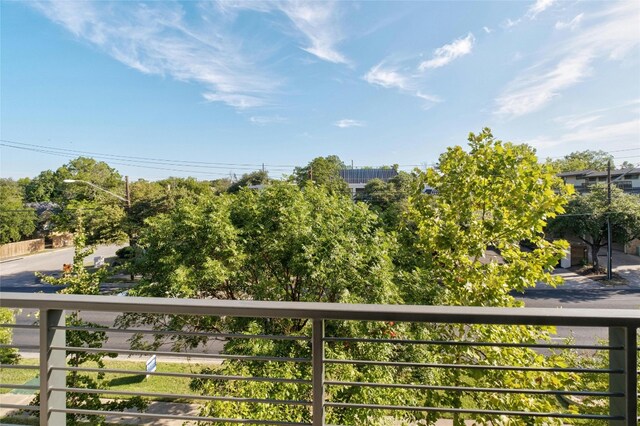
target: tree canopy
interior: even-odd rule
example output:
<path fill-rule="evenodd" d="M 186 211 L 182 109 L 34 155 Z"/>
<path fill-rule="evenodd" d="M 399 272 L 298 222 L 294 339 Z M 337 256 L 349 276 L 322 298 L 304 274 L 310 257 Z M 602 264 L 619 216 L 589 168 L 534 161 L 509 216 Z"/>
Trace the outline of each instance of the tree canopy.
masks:
<path fill-rule="evenodd" d="M 22 190 L 16 182 L 10 179 L 0 179 L 0 244 L 19 241 L 24 238 L 29 236 L 36 230 L 36 217 L 34 209 L 26 207 L 23 202 L 23 195 Z"/>
<path fill-rule="evenodd" d="M 607 169 L 608 163 L 610 160 L 613 165 L 613 155 L 601 150 L 596 151 L 592 150 L 585 150 L 573 152 L 559 159 L 547 159 L 547 163 L 551 164 L 557 171 L 562 172 L 588 170 L 603 171 Z"/>
<path fill-rule="evenodd" d="M 589 192 L 573 197 L 567 207 L 567 215 L 558 217 L 551 222 L 550 231 L 555 235 L 561 237 L 577 237 L 590 247 L 594 270 L 599 270 L 598 254 L 600 249 L 607 245 L 608 232 L 607 227 L 607 216 L 611 221 L 613 241 L 626 243 L 635 238 L 640 238 L 640 197 L 634 194 L 628 194 L 614 185 L 611 188 L 611 204 L 608 203 L 608 193 L 607 186 L 603 184 L 598 184 L 591 187 Z"/>
<path fill-rule="evenodd" d="M 340 171 L 346 167 L 344 163 L 337 155 L 330 155 L 325 157 L 315 157 L 306 167 L 295 167 L 293 174 L 294 180 L 301 187 L 305 186 L 307 182 L 311 181 L 318 185 L 326 187 L 330 192 L 348 194 L 348 185 L 340 176 Z"/>

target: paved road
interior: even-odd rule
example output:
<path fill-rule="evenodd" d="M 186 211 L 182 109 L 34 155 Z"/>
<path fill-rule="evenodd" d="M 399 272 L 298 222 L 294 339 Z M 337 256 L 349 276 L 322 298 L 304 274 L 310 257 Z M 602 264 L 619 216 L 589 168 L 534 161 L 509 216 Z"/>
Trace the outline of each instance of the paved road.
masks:
<path fill-rule="evenodd" d="M 0 292 L 25 292 L 29 293 L 36 292 L 54 293 L 61 288 L 39 282 L 35 275 L 36 271 L 51 275 L 60 273 L 64 264 L 73 263 L 74 247 L 69 248 L 50 250 L 42 253 L 0 261 Z M 97 247 L 96 252 L 85 259 L 85 264 L 93 264 L 93 258 L 97 256 L 110 257 L 115 255 L 115 251 L 122 246 L 112 245 L 106 245 Z"/>
<path fill-rule="evenodd" d="M 597 309 L 609 308 L 620 309 L 640 309 L 640 289 L 618 288 L 585 288 L 581 289 L 573 288 L 563 289 L 562 287 L 555 289 L 534 289 L 526 291 L 523 295 L 513 295 L 525 302 L 525 307 L 546 308 L 564 308 Z M 578 344 L 593 344 L 608 337 L 608 329 L 585 327 L 557 327 L 557 339 L 563 339 L 572 335 Z"/>
<path fill-rule="evenodd" d="M 578 276 L 568 271 L 559 269 L 555 272 L 564 277 L 566 284 L 560 288 L 552 289 L 543 284 L 522 294 L 513 294 L 524 302 L 527 307 L 569 308 L 583 308 L 640 309 L 640 263 L 637 256 L 617 256 L 613 259 L 625 261 L 623 265 L 614 265 L 620 272 L 624 271 L 625 278 L 629 279 L 629 285 L 618 287 L 608 288 L 587 278 Z M 0 263 L 0 298 L 3 291 L 34 292 L 55 292 L 60 288 L 36 282 L 34 271 L 49 273 L 59 272 L 63 263 L 68 263 L 72 260 L 73 248 L 29 256 L 8 262 Z M 608 337 L 606 329 L 578 328 L 569 329 L 565 327 L 558 327 L 558 338 L 574 335 L 578 343 L 591 344 L 598 340 Z M 84 313 L 86 320 L 111 327 L 117 314 L 96 312 Z M 14 335 L 15 344 L 32 345 L 37 344 L 37 331 L 21 330 Z M 109 346 L 120 349 L 128 349 L 127 334 L 114 334 L 110 337 Z M 118 246 L 103 246 L 94 254 L 107 257 L 114 254 Z M 29 324 L 35 319 L 28 310 L 24 310 L 18 318 L 18 323 Z M 219 348 L 219 342 L 205 351 Z M 93 255 L 86 260 L 91 263 Z"/>

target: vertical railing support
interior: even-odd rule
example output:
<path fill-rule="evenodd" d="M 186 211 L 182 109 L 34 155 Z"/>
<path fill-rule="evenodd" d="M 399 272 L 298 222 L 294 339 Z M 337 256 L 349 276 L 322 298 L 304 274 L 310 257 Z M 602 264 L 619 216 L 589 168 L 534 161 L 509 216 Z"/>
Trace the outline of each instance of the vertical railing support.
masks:
<path fill-rule="evenodd" d="M 65 327 L 65 317 L 64 310 L 42 310 L 40 312 L 40 426 L 55 425 L 66 425 L 66 413 L 60 412 L 52 412 L 51 409 L 66 409 L 66 393 L 59 391 L 51 391 L 51 387 L 66 387 L 66 371 L 52 370 L 53 367 L 64 367 L 66 362 L 66 351 L 61 349 L 53 350 L 52 346 L 66 346 L 65 330 L 56 330 L 51 327 Z"/>
<path fill-rule="evenodd" d="M 623 351 L 613 349 L 609 351 L 609 367 L 613 370 L 623 370 L 624 374 L 610 374 L 609 379 L 609 387 L 611 392 L 619 393 L 623 393 L 625 397 L 610 397 L 610 414 L 613 416 L 624 417 L 625 420 L 615 420 L 611 422 L 611 426 L 637 426 L 637 401 L 638 383 L 636 371 L 637 369 L 637 342 L 636 329 L 633 327 L 609 327 L 609 346 L 624 347 Z"/>
<path fill-rule="evenodd" d="M 325 415 L 324 404 L 325 400 L 324 383 L 325 376 L 324 365 L 324 319 L 313 319 L 312 336 L 312 397 L 313 395 L 312 404 L 313 426 L 324 426 L 325 420 Z"/>

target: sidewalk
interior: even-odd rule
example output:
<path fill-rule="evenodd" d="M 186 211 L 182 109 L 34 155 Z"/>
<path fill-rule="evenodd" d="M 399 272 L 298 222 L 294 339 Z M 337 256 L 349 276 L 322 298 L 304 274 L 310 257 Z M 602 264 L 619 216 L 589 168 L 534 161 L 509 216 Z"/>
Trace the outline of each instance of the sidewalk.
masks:
<path fill-rule="evenodd" d="M 640 290 L 640 265 L 631 265 L 627 264 L 618 266 L 614 265 L 613 271 L 626 280 L 626 284 L 613 285 L 584 276 L 578 274 L 567 269 L 561 268 L 556 268 L 551 275 L 562 277 L 565 283 L 555 288 L 560 289 L 569 290 L 574 289 L 578 290 L 593 289 L 603 290 L 604 289 L 629 289 Z M 546 284 L 541 282 L 536 284 L 535 289 L 546 290 L 554 288 Z"/>
<path fill-rule="evenodd" d="M 199 416 L 199 404 L 156 402 L 150 402 L 146 412 L 152 414 L 187 416 Z M 111 416 L 107 416 L 105 421 L 124 425 L 170 426 L 181 426 L 187 424 L 184 420 L 176 419 L 143 419 L 135 417 Z M 7 404 L 13 404 L 28 405 L 34 395 L 3 394 L 2 397 L 3 402 Z M 453 425 L 452 420 L 446 419 L 441 419 L 436 422 L 436 426 L 449 426 Z M 10 412 L 16 410 L 8 409 L 0 409 L 0 419 L 5 416 Z M 0 420 L 0 425 L 13 426 L 5 423 Z M 473 425 L 473 422 L 467 420 L 466 425 Z"/>

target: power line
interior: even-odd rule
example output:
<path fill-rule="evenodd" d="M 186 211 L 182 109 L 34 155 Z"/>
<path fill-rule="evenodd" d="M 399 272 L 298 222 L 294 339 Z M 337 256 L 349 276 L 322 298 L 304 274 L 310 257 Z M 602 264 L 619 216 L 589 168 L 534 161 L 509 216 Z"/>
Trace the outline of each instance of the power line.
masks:
<path fill-rule="evenodd" d="M 263 164 L 210 162 L 186 160 L 168 160 L 168 159 L 120 155 L 68 149 L 44 146 L 44 145 L 31 144 L 8 140 L 0 139 L 0 145 L 13 148 L 53 154 L 54 153 L 71 155 L 68 153 L 88 155 L 103 158 L 110 158 L 118 160 L 137 161 L 152 164 L 162 164 L 201 168 L 227 168 L 231 167 L 235 169 L 254 170 L 262 168 Z M 291 168 L 296 167 L 292 165 L 274 165 L 264 164 L 272 169 Z"/>
<path fill-rule="evenodd" d="M 208 166 L 183 165 L 188 168 L 179 169 L 167 167 L 160 167 L 121 161 L 138 161 L 124 156 L 119 156 L 125 159 L 120 161 L 114 161 L 108 158 L 109 164 L 126 166 L 140 168 L 188 173 L 208 175 L 228 176 L 230 172 L 224 172 L 208 171 L 187 169 L 191 167 L 208 168 L 214 168 L 219 169 L 224 167 L 220 166 Z M 32 147 L 13 146 L 1 141 L 0 146 L 40 153 L 67 158 L 72 158 L 76 155 L 70 153 L 59 152 L 45 149 L 30 148 Z M 159 162 L 147 161 L 145 163 L 165 165 L 169 166 L 176 165 L 169 162 L 165 163 Z M 241 170 L 248 171 L 254 171 L 259 168 L 252 168 L 240 167 Z M 276 172 L 281 171 L 291 171 L 288 169 L 279 169 L 271 168 L 268 170 Z M 102 154 L 98 154 L 94 157 L 101 158 Z M 234 167 L 233 170 L 239 169 L 238 167 Z"/>

